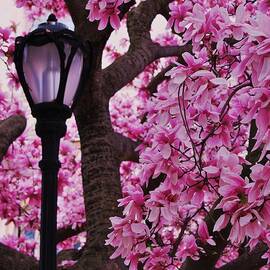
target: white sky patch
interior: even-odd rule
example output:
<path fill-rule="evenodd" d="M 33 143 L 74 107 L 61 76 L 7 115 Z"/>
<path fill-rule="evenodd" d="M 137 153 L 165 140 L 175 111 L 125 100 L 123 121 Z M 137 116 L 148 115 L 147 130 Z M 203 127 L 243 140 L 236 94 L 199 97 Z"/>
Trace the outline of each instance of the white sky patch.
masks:
<path fill-rule="evenodd" d="M 154 40 L 160 35 L 164 33 L 166 33 L 167 29 L 166 30 L 167 21 L 163 16 L 159 15 L 157 15 L 155 19 L 153 21 L 151 26 L 152 30 L 151 33 L 151 38 Z"/>
<path fill-rule="evenodd" d="M 9 26 L 11 21 L 15 21 L 15 22 L 20 24 L 20 27 L 24 27 L 24 26 L 26 22 L 23 9 L 17 9 L 14 3 L 16 1 L 6 0 L 1 0 L 1 10 L 2 10 L 0 18 L 0 26 L 2 27 Z"/>

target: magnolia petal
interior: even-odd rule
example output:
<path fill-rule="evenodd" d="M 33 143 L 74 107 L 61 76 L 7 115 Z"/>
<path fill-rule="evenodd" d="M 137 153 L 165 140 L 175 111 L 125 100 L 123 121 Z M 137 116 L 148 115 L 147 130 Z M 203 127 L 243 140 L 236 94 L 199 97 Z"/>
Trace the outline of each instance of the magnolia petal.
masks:
<path fill-rule="evenodd" d="M 110 259 L 114 259 L 121 255 L 121 249 L 119 246 L 115 251 L 110 257 Z"/>
<path fill-rule="evenodd" d="M 199 70 L 192 74 L 192 77 L 207 77 L 205 78 L 211 79 L 215 78 L 215 77 L 214 73 L 207 70 Z"/>
<path fill-rule="evenodd" d="M 216 244 L 214 240 L 213 239 L 209 239 L 208 238 L 207 243 L 212 246 L 216 246 Z"/>
<path fill-rule="evenodd" d="M 220 231 L 226 227 L 228 223 L 230 218 L 229 217 L 228 215 L 224 214 L 220 216 L 216 222 L 214 227 L 213 231 Z"/>
<path fill-rule="evenodd" d="M 215 166 L 209 166 L 205 167 L 202 169 L 208 173 L 217 174 L 219 172 L 219 168 L 218 168 Z"/>
<path fill-rule="evenodd" d="M 248 214 L 242 217 L 240 217 L 239 222 L 241 227 L 242 227 L 246 225 L 251 221 L 252 217 L 252 216 L 249 212 Z"/>
<path fill-rule="evenodd" d="M 171 146 L 168 144 L 166 144 L 162 146 L 160 150 L 163 158 L 166 159 L 168 159 L 170 157 L 171 153 Z"/>
<path fill-rule="evenodd" d="M 145 230 L 145 225 L 141 223 L 133 223 L 132 222 L 131 227 L 132 232 L 140 234 L 144 232 Z"/>
<path fill-rule="evenodd" d="M 218 85 L 228 85 L 228 81 L 226 79 L 222 78 L 215 78 L 210 80 L 213 84 Z"/>

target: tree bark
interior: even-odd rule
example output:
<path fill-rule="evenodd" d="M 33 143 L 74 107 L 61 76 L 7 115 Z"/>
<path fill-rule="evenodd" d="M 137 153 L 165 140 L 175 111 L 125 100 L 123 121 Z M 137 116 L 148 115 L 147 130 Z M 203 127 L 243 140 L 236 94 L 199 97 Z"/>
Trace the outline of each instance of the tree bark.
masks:
<path fill-rule="evenodd" d="M 0 121 L 0 162 L 1 162 L 8 149 L 8 148 L 13 141 L 24 131 L 26 124 L 26 120 L 23 116 L 16 115 L 12 116 L 11 116 L 4 120 Z"/>
<path fill-rule="evenodd" d="M 111 225 L 109 218 L 113 216 L 121 216 L 121 210 L 117 206 L 117 201 L 121 196 L 119 168 L 121 161 L 127 159 L 138 160 L 138 155 L 133 153 L 137 144 L 128 139 L 114 133 L 111 124 L 109 112 L 109 101 L 111 96 L 142 72 L 146 66 L 158 58 L 181 54 L 185 49 L 179 50 L 179 46 L 168 46 L 162 47 L 151 41 L 149 32 L 152 21 L 161 9 L 171 1 L 165 0 L 150 0 L 142 2 L 127 15 L 131 17 L 129 24 L 129 32 L 132 42 L 129 51 L 104 70 L 101 69 L 101 60 L 104 47 L 112 31 L 111 26 L 101 31 L 97 31 L 97 22 L 90 23 L 87 19 L 87 13 L 80 8 L 88 1 L 66 0 L 67 5 L 74 22 L 76 32 L 85 42 L 90 42 L 93 50 L 91 70 L 85 90 L 77 106 L 75 114 L 80 137 L 82 153 L 82 170 L 84 197 L 85 202 L 87 239 L 86 244 L 78 263 L 74 266 L 74 270 L 107 270 L 127 269 L 121 258 L 113 261 L 108 258 L 113 252 L 112 248 L 104 245 Z M 121 10 L 121 17 L 125 14 L 134 2 L 125 4 Z M 136 28 L 139 19 L 141 25 L 145 25 L 144 32 L 140 34 L 141 29 Z M 142 36 L 146 37 L 143 43 L 138 42 Z M 143 20 L 139 17 L 142 10 L 144 15 Z"/>
<path fill-rule="evenodd" d="M 121 192 L 119 171 L 119 167 L 121 160 L 121 154 L 117 152 L 114 143 L 114 132 L 111 125 L 108 107 L 108 103 L 102 94 L 102 89 L 97 85 L 89 85 L 88 86 L 90 90 L 86 96 L 81 98 L 76 114 L 76 118 L 80 135 L 82 154 L 82 165 L 83 185 L 86 214 L 86 219 L 87 239 L 86 246 L 81 258 L 74 269 L 78 270 L 87 269 L 95 270 L 108 269 L 112 270 L 117 269 L 125 269 L 123 265 L 112 262 L 109 258 L 112 252 L 111 248 L 104 245 L 111 224 L 109 218 L 112 216 L 121 215 L 120 210 L 117 206 L 117 201 L 121 196 Z M 85 98 L 87 98 L 87 108 L 85 105 Z"/>
<path fill-rule="evenodd" d="M 85 231 L 86 230 L 85 225 L 84 223 L 83 225 L 74 229 L 70 226 L 65 228 L 58 229 L 56 237 L 56 242 L 59 243 L 69 238 L 79 234 Z"/>
<path fill-rule="evenodd" d="M 8 247 L 1 243 L 0 244 L 0 255 L 1 259 L 0 270 L 19 270 L 17 269 L 24 270 L 36 270 L 38 269 L 38 265 L 36 259 L 32 257 L 23 254 L 13 249 Z"/>

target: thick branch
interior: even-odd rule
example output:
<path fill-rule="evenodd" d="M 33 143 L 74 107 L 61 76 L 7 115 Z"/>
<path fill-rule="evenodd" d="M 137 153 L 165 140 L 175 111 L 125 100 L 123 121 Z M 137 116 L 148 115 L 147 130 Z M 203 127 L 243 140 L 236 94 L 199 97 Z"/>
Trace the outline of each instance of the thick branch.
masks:
<path fill-rule="evenodd" d="M 152 22 L 156 16 L 162 11 L 164 7 L 168 5 L 173 0 L 146 0 L 148 1 L 143 1 L 135 8 L 129 12 L 128 17 L 127 24 L 131 45 L 135 47 L 141 45 L 139 44 L 145 41 L 145 40 L 150 41 L 151 39 L 150 34 L 151 26 Z"/>
<path fill-rule="evenodd" d="M 130 9 L 132 6 L 136 4 L 136 0 L 132 0 L 128 2 L 123 4 L 119 7 L 120 12 L 119 16 L 121 20 L 122 19 Z"/>
<path fill-rule="evenodd" d="M 119 154 L 119 160 L 122 161 L 131 161 L 138 162 L 139 160 L 139 156 L 137 151 L 135 151 L 135 149 L 139 144 L 139 142 L 135 142 L 128 138 L 123 136 L 123 135 L 116 133 L 115 134 L 113 139 L 114 141 L 114 146 L 116 150 Z"/>
<path fill-rule="evenodd" d="M 87 20 L 88 13 L 86 9 L 85 8 L 88 1 L 86 0 L 64 0 L 67 6 L 67 7 L 72 19 L 75 26 L 78 27 L 86 20 Z"/>
<path fill-rule="evenodd" d="M 108 27 L 102 31 L 98 31 L 98 21 L 90 22 L 88 18 L 89 10 L 86 10 L 85 8 L 88 1 L 86 0 L 64 0 L 67 6 L 72 19 L 75 26 L 75 31 L 87 48 L 91 47 L 91 55 L 89 55 L 89 59 L 91 59 L 91 71 L 88 73 L 92 74 L 96 70 L 101 69 L 102 53 L 107 42 L 113 29 L 110 27 Z"/>
<path fill-rule="evenodd" d="M 86 8 L 87 0 L 64 0 L 67 6 L 75 26 L 75 31 L 87 47 L 90 45 L 91 49 L 91 55 L 88 56 L 91 60 L 91 72 L 92 74 L 97 70 L 101 69 L 101 64 L 103 51 L 106 44 L 111 34 L 114 30 L 109 24 L 104 30 L 100 31 L 98 28 L 99 21 L 90 22 L 88 18 L 89 12 Z M 130 1 L 130 2 L 123 4 L 119 7 L 120 11 L 120 19 L 122 19 L 126 13 L 127 13 L 131 6 L 135 4 L 134 0 Z"/>
<path fill-rule="evenodd" d="M 16 250 L 6 246 L 4 244 L 0 243 L 0 252 L 1 262 L 0 269 L 3 270 L 37 270 L 38 268 L 38 264 L 35 258 L 25 255 L 17 251 Z"/>
<path fill-rule="evenodd" d="M 69 238 L 79 234 L 80 233 L 85 231 L 86 230 L 86 226 L 84 223 L 83 225 L 74 229 L 71 226 L 66 228 L 62 228 L 57 231 L 56 239 L 57 243 L 59 243 Z"/>
<path fill-rule="evenodd" d="M 68 250 L 63 250 L 58 253 L 57 256 L 57 264 L 60 264 L 62 261 L 67 260 L 71 260 L 76 261 L 81 257 L 82 253 L 82 251 L 77 249 L 66 249 Z"/>
<path fill-rule="evenodd" d="M 253 251 L 245 253 L 236 259 L 228 263 L 220 268 L 217 269 L 220 270 L 238 270 L 242 269 L 249 270 L 257 270 L 259 269 L 267 263 L 267 260 L 261 258 L 262 256 L 268 249 L 267 245 L 262 243 L 259 243 L 254 249 Z"/>
<path fill-rule="evenodd" d="M 128 23 L 127 21 L 129 35 L 131 44 L 127 53 L 120 57 L 113 63 L 105 69 L 103 71 L 101 75 L 105 84 L 103 88 L 106 89 L 106 95 L 108 99 L 117 91 L 130 82 L 145 69 L 145 67 L 154 61 L 162 57 L 179 56 L 184 52 L 190 50 L 191 45 L 179 46 L 161 46 L 151 40 L 150 33 L 151 24 L 156 15 L 160 13 L 167 4 L 172 1 L 168 0 L 149 0 L 142 2 L 128 13 Z"/>
<path fill-rule="evenodd" d="M 176 67 L 176 63 L 172 63 L 160 71 L 150 82 L 147 88 L 151 94 L 155 93 L 157 90 L 158 85 L 168 78 L 165 74 L 170 70 L 175 67 Z M 177 62 L 183 65 L 185 65 L 186 64 L 182 56 L 183 55 L 179 55 Z M 166 47 L 163 47 L 169 55 L 169 53 L 171 54 L 176 49 L 172 46 L 167 49 L 166 50 Z M 191 43 L 189 43 L 185 45 L 185 50 L 191 52 L 192 52 L 192 47 Z M 179 47 L 177 47 L 178 52 L 179 54 Z M 165 55 L 162 56 L 165 57 Z M 160 51 L 162 51 L 161 49 Z"/>
<path fill-rule="evenodd" d="M 17 116 L 11 116 L 8 118 L 4 120 L 0 121 L 0 161 L 2 160 L 4 155 L 5 155 L 7 150 L 9 146 L 17 137 L 21 135 L 21 134 L 24 130 L 26 125 L 26 120 L 24 117 L 16 115 Z"/>
<path fill-rule="evenodd" d="M 176 66 L 174 65 L 176 64 L 172 63 L 160 71 L 155 77 L 154 76 L 148 85 L 147 88 L 150 94 L 152 95 L 157 92 L 157 88 L 159 84 L 166 80 L 168 78 L 165 74 L 174 67 Z"/>
<path fill-rule="evenodd" d="M 101 43 L 104 46 L 109 37 L 111 33 L 114 29 L 109 24 L 104 30 L 100 31 L 98 28 L 99 21 L 90 22 L 88 18 L 89 10 L 86 10 L 87 0 L 64 0 L 67 6 L 69 12 L 74 23 L 76 32 L 80 35 L 83 40 L 87 40 L 92 42 L 92 46 L 95 50 Z M 120 12 L 119 16 L 121 20 L 124 16 L 135 3 L 135 0 L 130 1 L 130 2 L 123 4 L 119 7 Z"/>
<path fill-rule="evenodd" d="M 189 51 L 190 51 L 191 47 L 191 45 L 187 44 L 184 46 L 159 46 L 157 52 L 157 58 L 168 57 L 174 56 L 178 56 L 182 55 L 182 53 Z"/>
<path fill-rule="evenodd" d="M 116 93 L 116 92 L 129 83 L 137 76 L 144 71 L 145 67 L 150 64 L 154 61 L 162 57 L 174 56 L 178 56 L 186 51 L 190 50 L 186 45 L 177 47 L 177 46 L 170 47 L 170 46 L 163 47 L 153 43 L 142 44 L 140 48 L 134 49 L 136 50 L 131 49 L 124 55 L 119 58 L 112 64 L 105 69 L 103 71 L 101 75 L 104 85 L 103 89 L 106 89 L 106 95 L 108 99 Z"/>

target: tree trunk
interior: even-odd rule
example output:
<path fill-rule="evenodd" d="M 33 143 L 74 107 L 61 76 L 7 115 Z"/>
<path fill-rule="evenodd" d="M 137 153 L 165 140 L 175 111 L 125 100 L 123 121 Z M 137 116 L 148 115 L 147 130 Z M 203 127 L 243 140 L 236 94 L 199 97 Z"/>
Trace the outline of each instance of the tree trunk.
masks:
<path fill-rule="evenodd" d="M 114 133 L 111 125 L 108 107 L 108 103 L 101 93 L 101 91 L 96 91 L 89 98 L 82 97 L 77 107 L 76 117 L 80 136 L 82 155 L 82 175 L 86 214 L 87 240 L 84 252 L 75 269 L 101 270 L 127 269 L 122 267 L 120 262 L 118 268 L 117 263 L 111 261 L 109 258 L 113 251 L 111 247 L 105 246 L 105 241 L 111 225 L 109 218 L 113 216 L 120 215 L 120 210 L 117 206 L 117 199 L 121 198 L 121 193 L 119 169 L 120 161 L 118 153 L 114 146 L 113 141 Z M 87 99 L 87 107 L 85 102 Z"/>

